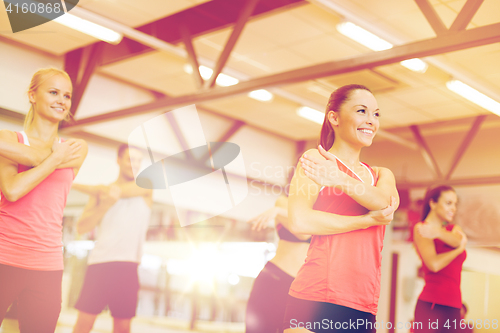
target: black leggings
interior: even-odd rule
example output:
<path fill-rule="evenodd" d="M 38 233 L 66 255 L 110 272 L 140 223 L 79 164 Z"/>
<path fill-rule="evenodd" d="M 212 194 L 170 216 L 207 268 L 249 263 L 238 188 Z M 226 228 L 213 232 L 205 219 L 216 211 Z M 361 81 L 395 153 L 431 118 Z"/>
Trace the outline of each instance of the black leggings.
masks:
<path fill-rule="evenodd" d="M 461 318 L 460 313 L 460 309 L 456 308 L 418 300 L 415 310 L 415 317 L 413 325 L 415 333 L 436 333 L 464 332 L 466 331 L 460 329 L 460 322 Z"/>
<path fill-rule="evenodd" d="M 0 264 L 0 325 L 3 320 L 9 306 L 17 299 L 19 328 L 21 333 L 54 333 L 61 308 L 61 294 L 62 270 L 56 271 L 41 271 L 24 269 Z"/>
<path fill-rule="evenodd" d="M 247 305 L 245 324 L 246 326 L 246 333 L 281 333 L 282 326 L 286 303 L 290 286 L 294 278 L 283 271 L 271 262 L 268 262 L 264 268 L 255 280 Z"/>
<path fill-rule="evenodd" d="M 376 320 L 373 314 L 330 303 L 304 300 L 289 296 L 287 303 L 285 316 L 283 323 L 283 329 L 287 329 L 304 328 L 317 333 L 329 332 L 358 333 L 376 333 Z"/>

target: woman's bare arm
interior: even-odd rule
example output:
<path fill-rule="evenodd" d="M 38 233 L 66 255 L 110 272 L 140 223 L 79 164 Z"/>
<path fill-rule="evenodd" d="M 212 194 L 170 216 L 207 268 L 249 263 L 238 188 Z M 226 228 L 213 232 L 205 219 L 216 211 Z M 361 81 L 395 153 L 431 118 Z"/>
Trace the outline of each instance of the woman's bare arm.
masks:
<path fill-rule="evenodd" d="M 36 149 L 21 143 L 17 142 L 17 136 L 14 132 L 6 130 L 0 130 L 0 156 L 8 159 L 18 164 L 19 164 L 31 167 L 37 166 L 51 154 L 51 149 Z"/>
<path fill-rule="evenodd" d="M 387 207 L 390 203 L 392 197 L 396 198 L 396 210 L 399 204 L 399 197 L 396 186 L 395 178 L 393 174 L 389 169 L 379 167 L 373 169 L 377 173 L 378 179 L 375 186 L 365 183 L 347 175 L 338 169 L 336 157 L 332 154 L 319 146 L 317 151 L 311 150 L 301 158 L 301 165 L 304 169 L 307 176 L 319 185 L 326 186 L 335 187 L 341 190 L 361 205 L 369 210 L 379 210 Z"/>
<path fill-rule="evenodd" d="M 419 226 L 418 230 L 419 234 L 425 238 L 434 239 L 439 239 L 448 245 L 452 247 L 457 248 L 461 243 L 463 232 L 461 228 L 456 224 L 450 232 L 441 226 L 427 223 L 424 223 Z"/>
<path fill-rule="evenodd" d="M 462 238 L 459 247 L 447 252 L 437 254 L 436 251 L 433 239 L 423 237 L 418 231 L 418 229 L 423 223 L 417 223 L 414 228 L 414 243 L 416 248 L 420 255 L 424 264 L 433 272 L 437 272 L 441 270 L 445 267 L 449 265 L 454 259 L 464 251 L 467 240 L 465 234 L 462 234 Z"/>
<path fill-rule="evenodd" d="M 70 155 L 72 148 L 70 143 L 65 143 L 60 145 L 41 163 L 37 166 L 19 174 L 18 171 L 18 163 L 10 160 L 4 157 L 0 157 L 0 189 L 8 201 L 16 201 L 28 193 L 56 169 L 59 164 L 63 162 L 66 156 Z"/>
<path fill-rule="evenodd" d="M 119 187 L 115 186 L 111 186 L 108 192 L 100 193 L 99 195 L 90 197 L 89 201 L 85 207 L 83 212 L 76 224 L 77 231 L 79 234 L 83 234 L 92 231 L 100 222 L 109 209 L 113 206 L 120 197 L 120 191 Z"/>
<path fill-rule="evenodd" d="M 365 215 L 357 216 L 345 216 L 314 210 L 313 206 L 319 194 L 321 187 L 305 175 L 304 171 L 299 163 L 295 174 L 291 183 L 289 197 L 289 216 L 287 228 L 295 234 L 328 235 L 342 233 L 366 228 L 377 225 L 388 225 L 393 218 L 393 214 L 396 206 L 395 198 L 391 198 L 391 204 L 381 210 L 371 211 Z M 310 150 L 305 153 L 320 155 L 316 150 Z"/>

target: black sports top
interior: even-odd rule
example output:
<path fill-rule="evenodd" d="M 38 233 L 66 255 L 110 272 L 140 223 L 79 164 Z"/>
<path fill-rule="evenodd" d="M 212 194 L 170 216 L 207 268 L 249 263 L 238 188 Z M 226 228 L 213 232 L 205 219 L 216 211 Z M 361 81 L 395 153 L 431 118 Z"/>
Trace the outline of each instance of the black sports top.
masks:
<path fill-rule="evenodd" d="M 291 242 L 305 242 L 310 243 L 311 239 L 312 238 L 310 238 L 306 240 L 302 240 L 298 238 L 293 234 L 286 228 L 281 224 L 278 224 L 276 227 L 278 235 L 280 239 L 285 240 Z"/>

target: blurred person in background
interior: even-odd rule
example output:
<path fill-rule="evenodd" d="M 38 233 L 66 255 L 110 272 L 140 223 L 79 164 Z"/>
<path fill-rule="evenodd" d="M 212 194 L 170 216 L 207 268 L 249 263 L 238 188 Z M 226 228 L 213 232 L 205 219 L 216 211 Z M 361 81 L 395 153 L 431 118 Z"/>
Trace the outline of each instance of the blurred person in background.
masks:
<path fill-rule="evenodd" d="M 453 188 L 449 186 L 443 185 L 431 188 L 426 193 L 422 212 L 421 221 L 415 224 L 413 234 L 413 241 L 418 254 L 422 261 L 422 268 L 424 273 L 425 285 L 423 290 L 418 299 L 415 311 L 415 333 L 430 332 L 438 333 L 443 332 L 454 332 L 461 331 L 460 326 L 462 302 L 460 286 L 462 266 L 466 258 L 465 247 L 467 243 L 467 237 L 459 226 L 452 224 L 456 211 L 458 198 Z M 438 321 L 437 327 L 429 327 L 431 323 Z"/>
<path fill-rule="evenodd" d="M 284 225 L 282 221 L 288 219 L 288 198 L 283 194 L 275 201 L 275 206 L 251 220 L 253 230 L 259 231 L 274 223 L 279 239 L 275 256 L 268 262 L 255 280 L 248 300 L 245 319 L 246 333 L 280 333 L 282 329 L 283 319 L 285 312 L 286 303 L 290 286 L 297 273 L 304 262 L 309 247 L 310 235 L 293 235 Z"/>
<path fill-rule="evenodd" d="M 124 144 L 119 147 L 117 161 L 119 168 L 119 175 L 116 181 L 108 186 L 103 185 L 93 186 L 74 184 L 73 188 L 91 196 L 77 224 L 77 231 L 81 234 L 89 232 L 98 226 L 97 239 L 88 259 L 88 264 L 80 296 L 75 306 L 79 311 L 77 320 L 72 333 L 87 333 L 91 331 L 97 316 L 108 305 L 113 319 L 113 333 L 130 333 L 131 320 L 136 314 L 139 287 L 138 266 L 141 261 L 143 244 L 145 240 L 151 213 L 152 197 L 152 190 L 138 187 L 134 179 L 133 168 L 138 171 L 143 155 L 141 150 Z"/>

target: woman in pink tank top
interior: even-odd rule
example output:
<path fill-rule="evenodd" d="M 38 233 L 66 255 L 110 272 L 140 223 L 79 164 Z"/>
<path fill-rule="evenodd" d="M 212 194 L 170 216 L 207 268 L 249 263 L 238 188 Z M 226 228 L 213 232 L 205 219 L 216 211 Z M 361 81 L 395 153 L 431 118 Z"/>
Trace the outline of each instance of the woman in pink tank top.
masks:
<path fill-rule="evenodd" d="M 361 148 L 370 146 L 379 126 L 380 112 L 374 97 L 369 89 L 361 85 L 346 85 L 334 91 L 329 99 L 321 132 L 319 149 L 308 150 L 303 156 L 291 183 L 289 201 L 289 228 L 292 233 L 313 235 L 305 262 L 291 286 L 283 326 L 285 332 L 375 332 L 375 318 L 380 290 L 381 256 L 385 226 L 389 224 L 398 205 L 398 196 L 392 171 L 384 168 L 371 168 L 359 160 Z"/>
<path fill-rule="evenodd" d="M 58 135 L 58 124 L 70 115 L 72 84 L 67 72 L 52 68 L 38 70 L 33 76 L 28 92 L 31 107 L 26 117 L 23 132 L 0 131 L 0 188 L 1 192 L 0 209 L 0 324 L 9 306 L 17 300 L 19 326 L 20 332 L 54 333 L 61 306 L 61 286 L 63 265 L 62 246 L 62 223 L 63 211 L 72 182 L 87 154 L 87 144 L 82 140 L 71 139 L 62 143 Z"/>
<path fill-rule="evenodd" d="M 415 311 L 414 332 L 458 332 L 467 325 L 461 325 L 461 313 L 462 303 L 460 286 L 462 266 L 466 256 L 465 247 L 467 242 L 467 238 L 459 226 L 451 224 L 456 211 L 457 196 L 453 188 L 449 186 L 443 185 L 429 189 L 425 195 L 422 216 L 422 222 L 416 223 L 413 229 L 413 240 L 417 251 L 422 261 L 425 281 L 425 286 L 418 299 Z"/>

